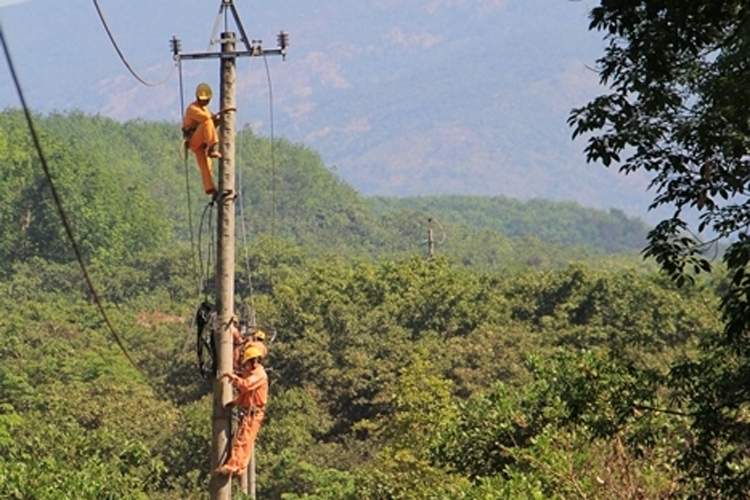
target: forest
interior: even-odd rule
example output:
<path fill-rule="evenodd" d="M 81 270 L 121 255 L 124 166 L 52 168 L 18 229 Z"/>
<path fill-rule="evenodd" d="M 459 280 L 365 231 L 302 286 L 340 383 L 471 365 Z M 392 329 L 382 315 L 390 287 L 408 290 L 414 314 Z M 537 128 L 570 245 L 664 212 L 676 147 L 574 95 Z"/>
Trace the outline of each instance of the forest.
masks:
<path fill-rule="evenodd" d="M 619 211 L 601 212 L 566 203 L 470 197 L 365 198 L 327 169 L 313 150 L 282 140 L 272 142 L 244 128 L 237 136 L 239 200 L 235 303 L 255 309 L 259 321 L 276 332 L 266 364 L 271 381 L 268 415 L 257 442 L 259 499 L 708 498 L 744 497 L 743 468 L 727 435 L 705 436 L 698 425 L 710 415 L 693 407 L 716 397 L 711 384 L 738 363 L 740 353 L 720 342 L 724 329 L 720 300 L 733 278 L 716 262 L 714 272 L 680 287 L 641 254 L 651 228 Z M 198 373 L 192 319 L 199 301 L 212 296 L 211 233 L 195 163 L 180 159 L 180 130 L 173 123 L 124 122 L 74 113 L 34 116 L 55 182 L 98 295 L 135 364 L 131 364 L 115 343 L 81 274 L 20 111 L 9 109 L 0 114 L 0 361 L 0 497 L 12 499 L 205 499 L 210 471 L 211 384 Z M 426 259 L 427 219 L 435 219 L 436 258 Z"/>
<path fill-rule="evenodd" d="M 594 68 L 605 93 L 569 112 L 571 136 L 585 139 L 583 161 L 649 176 L 653 207 L 672 211 L 653 228 L 616 210 L 601 212 L 567 202 L 447 196 L 364 198 L 303 145 L 260 137 L 246 127 L 237 135 L 238 235 L 235 276 L 236 305 L 254 310 L 260 324 L 273 333 L 266 364 L 271 384 L 267 416 L 257 442 L 259 499 L 746 499 L 750 490 L 750 205 L 750 121 L 747 113 L 750 42 L 750 6 L 741 0 L 677 2 L 627 0 L 601 3 L 590 11 L 590 29 L 601 33 L 606 45 Z M 124 123 L 76 112 L 32 116 L 78 251 L 74 253 L 21 110 L 0 112 L 0 406 L 0 497 L 14 499 L 205 499 L 208 484 L 211 417 L 210 383 L 199 375 L 193 319 L 198 303 L 213 296 L 213 218 L 192 163 L 181 160 L 177 124 L 134 120 Z M 437 256 L 426 258 L 429 229 L 434 230 Z M 95 287 L 87 286 L 78 257 Z"/>

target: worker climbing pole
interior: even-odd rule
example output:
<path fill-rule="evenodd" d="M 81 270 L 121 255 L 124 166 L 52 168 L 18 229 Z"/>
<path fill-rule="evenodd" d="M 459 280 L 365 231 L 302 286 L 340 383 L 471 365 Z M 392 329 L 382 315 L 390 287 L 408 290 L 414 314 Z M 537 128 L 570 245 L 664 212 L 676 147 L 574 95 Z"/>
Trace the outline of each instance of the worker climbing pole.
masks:
<path fill-rule="evenodd" d="M 231 371 L 223 373 L 221 378 L 227 378 L 239 391 L 238 397 L 230 403 L 241 408 L 242 416 L 229 458 L 224 464 L 216 469 L 217 474 L 230 476 L 242 474 L 246 469 L 250 461 L 254 442 L 264 418 L 268 392 L 268 377 L 259 359 L 263 356 L 261 349 L 252 345 L 245 348 L 241 361 L 242 365 L 240 376 Z"/>
<path fill-rule="evenodd" d="M 204 191 L 212 195 L 211 204 L 217 203 L 216 301 L 215 318 L 217 334 L 213 346 L 216 365 L 214 374 L 212 424 L 211 470 L 215 470 L 229 459 L 232 433 L 232 413 L 231 404 L 234 400 L 231 382 L 236 382 L 233 378 L 222 374 L 233 373 L 233 341 L 232 328 L 234 312 L 234 292 L 235 182 L 235 96 L 236 58 L 275 55 L 285 56 L 288 38 L 286 33 L 282 32 L 277 36 L 278 46 L 271 49 L 263 49 L 261 41 L 250 42 L 232 0 L 222 0 L 208 52 L 199 53 L 174 53 L 178 63 L 183 60 L 220 59 L 220 107 L 219 120 L 206 109 L 211 96 L 210 87 L 199 85 L 196 91 L 196 105 L 195 113 L 186 112 L 184 126 L 190 136 L 189 147 L 196 154 L 202 174 Z M 210 486 L 210 499 L 215 500 L 231 500 L 232 487 L 231 482 L 232 474 L 212 474 Z M 212 156 L 219 158 L 218 190 L 214 184 L 209 161 Z M 230 13 L 240 36 L 244 50 L 237 50 L 237 35 L 229 30 L 229 17 Z M 219 121 L 221 125 L 218 134 L 218 149 L 212 148 L 214 139 L 209 129 Z M 206 118 L 196 125 L 187 119 L 191 114 L 193 118 Z M 216 42 L 221 42 L 221 52 L 210 51 Z M 217 39 L 217 31 L 223 18 L 224 30 Z M 253 438 L 260 422 L 256 422 L 254 432 L 250 434 Z M 200 164 L 203 153 L 206 161 L 204 167 Z M 172 47 L 179 47 L 179 42 L 173 40 Z M 198 131 L 203 123 L 204 130 Z M 255 354 L 257 347 L 250 353 Z"/>
<path fill-rule="evenodd" d="M 186 148 L 191 150 L 195 155 L 201 174 L 202 181 L 205 193 L 213 196 L 216 192 L 216 188 L 213 180 L 211 158 L 222 158 L 218 148 L 219 140 L 216 127 L 221 124 L 223 115 L 230 111 L 236 111 L 235 107 L 222 109 L 219 113 L 213 114 L 209 111 L 208 106 L 213 95 L 210 85 L 204 82 L 198 85 L 195 92 L 196 100 L 188 106 L 183 119 L 182 130 Z"/>

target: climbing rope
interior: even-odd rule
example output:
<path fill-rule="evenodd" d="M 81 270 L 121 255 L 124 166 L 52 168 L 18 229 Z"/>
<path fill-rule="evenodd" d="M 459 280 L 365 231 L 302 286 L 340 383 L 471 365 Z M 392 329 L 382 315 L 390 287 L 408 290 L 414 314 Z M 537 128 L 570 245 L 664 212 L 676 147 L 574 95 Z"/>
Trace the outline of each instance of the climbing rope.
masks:
<path fill-rule="evenodd" d="M 198 249 L 201 268 L 200 282 L 198 288 L 199 303 L 191 325 L 197 329 L 196 342 L 196 349 L 199 372 L 204 379 L 216 375 L 216 356 L 215 333 L 218 327 L 218 320 L 216 311 L 214 306 L 208 299 L 207 285 L 213 247 L 214 243 L 212 225 L 214 200 L 207 204 L 202 213 L 198 235 Z M 205 265 L 203 261 L 201 239 L 207 212 L 208 214 L 208 230 L 210 235 Z M 199 297 L 203 293 L 203 300 Z"/>

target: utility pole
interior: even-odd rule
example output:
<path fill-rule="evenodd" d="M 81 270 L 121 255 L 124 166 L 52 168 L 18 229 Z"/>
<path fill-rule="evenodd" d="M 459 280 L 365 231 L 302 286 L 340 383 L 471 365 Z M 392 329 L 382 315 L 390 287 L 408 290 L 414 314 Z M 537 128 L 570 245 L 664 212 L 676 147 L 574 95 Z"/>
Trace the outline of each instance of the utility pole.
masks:
<path fill-rule="evenodd" d="M 234 194 L 235 178 L 235 144 L 234 140 L 235 128 L 235 112 L 231 111 L 235 103 L 235 59 L 231 56 L 235 51 L 235 33 L 225 32 L 221 36 L 222 44 L 221 51 L 222 55 L 221 64 L 221 86 L 220 95 L 222 118 L 219 138 L 222 156 L 219 163 L 217 243 L 216 282 L 217 297 L 216 304 L 219 327 L 217 370 L 217 377 L 224 373 L 233 371 L 233 341 L 230 329 L 231 319 L 234 312 L 234 276 L 235 198 Z M 226 378 L 219 378 L 214 381 L 211 469 L 213 471 L 227 459 L 231 445 L 232 425 L 232 411 L 225 406 L 232 399 L 232 386 Z M 211 498 L 222 499 L 231 499 L 231 476 L 213 474 L 211 481 Z"/>
<path fill-rule="evenodd" d="M 210 484 L 210 500 L 230 500 L 232 493 L 231 476 L 213 474 L 214 470 L 227 459 L 231 448 L 232 426 L 232 411 L 226 406 L 233 398 L 232 386 L 226 378 L 220 378 L 222 374 L 233 370 L 233 340 L 230 328 L 231 318 L 234 313 L 235 239 L 235 157 L 236 58 L 249 56 L 285 55 L 289 36 L 283 31 L 278 34 L 278 48 L 264 49 L 259 41 L 250 42 L 232 0 L 222 0 L 211 39 L 211 47 L 216 41 L 216 32 L 223 17 L 225 28 L 219 39 L 221 43 L 221 52 L 212 52 L 185 54 L 179 52 L 179 40 L 173 37 L 172 47 L 176 61 L 181 65 L 182 60 L 215 58 L 220 60 L 220 94 L 222 119 L 219 139 L 222 157 L 219 162 L 218 183 L 219 192 L 217 221 L 216 304 L 219 327 L 218 331 L 216 359 L 217 372 L 213 387 L 212 432 L 210 465 L 212 473 Z M 237 39 L 235 33 L 228 31 L 228 13 L 231 13 L 244 45 L 245 51 L 236 51 Z M 250 492 L 255 499 L 254 480 Z"/>
<path fill-rule="evenodd" d="M 434 257 L 435 249 L 435 244 L 433 231 L 432 226 L 432 218 L 428 218 L 428 259 L 432 259 Z"/>

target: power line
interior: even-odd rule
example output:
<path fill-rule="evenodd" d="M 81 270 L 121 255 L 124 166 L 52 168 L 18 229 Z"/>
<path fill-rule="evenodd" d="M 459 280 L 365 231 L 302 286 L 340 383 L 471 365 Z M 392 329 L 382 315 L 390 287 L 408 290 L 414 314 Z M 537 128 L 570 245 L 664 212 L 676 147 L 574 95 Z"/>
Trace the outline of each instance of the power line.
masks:
<path fill-rule="evenodd" d="M 97 0 L 93 0 L 94 5 L 104 28 L 115 50 L 123 63 L 135 79 L 139 81 L 142 84 L 149 87 L 157 87 L 165 83 L 171 76 L 176 66 L 173 66 L 172 68 L 163 80 L 156 82 L 148 82 L 138 75 L 128 62 L 119 47 L 110 29 Z"/>
<path fill-rule="evenodd" d="M 0 23 L 0 37 L 8 66 L 18 95 L 21 103 L 33 142 L 49 185 L 66 233 L 82 271 L 85 280 L 101 314 L 113 337 L 122 352 L 139 373 L 143 374 L 127 350 L 113 326 L 104 308 L 83 261 L 82 255 L 74 238 L 72 230 L 66 214 L 63 208 L 61 199 L 54 184 L 47 162 L 42 150 L 40 141 L 36 132 L 33 121 L 18 79 L 5 38 L 3 29 Z"/>
<path fill-rule="evenodd" d="M 247 274 L 250 306 L 252 309 L 253 316 L 255 316 L 255 311 L 254 294 L 251 269 L 248 248 L 248 241 L 246 223 L 244 209 L 244 197 L 242 175 L 242 166 L 240 162 L 237 162 L 237 167 L 238 181 L 237 179 L 240 215 L 243 241 L 243 249 Z M 246 137 L 246 131 L 243 133 L 242 137 Z"/>
<path fill-rule="evenodd" d="M 277 186 L 275 152 L 274 119 L 273 91 L 271 75 L 268 64 L 267 58 L 264 53 L 263 58 L 267 77 L 269 96 L 269 111 L 271 150 L 272 189 L 272 216 L 271 243 L 272 247 L 271 252 L 269 279 L 271 293 L 273 293 L 273 272 L 276 262 L 277 257 L 275 232 L 277 212 Z"/>
<path fill-rule="evenodd" d="M 188 143 L 186 138 L 184 138 L 180 145 L 180 155 L 183 162 L 183 166 L 185 178 L 189 232 L 191 247 L 191 259 L 194 278 L 197 278 L 197 271 L 195 241 L 193 229 L 192 212 L 188 160 Z M 179 58 L 180 42 L 177 38 L 173 36 L 171 43 L 172 48 L 178 70 L 178 88 L 180 100 L 180 104 L 181 128 L 184 122 L 185 111 L 184 104 L 184 93 L 182 63 Z M 201 291 L 199 285 L 199 295 Z"/>

